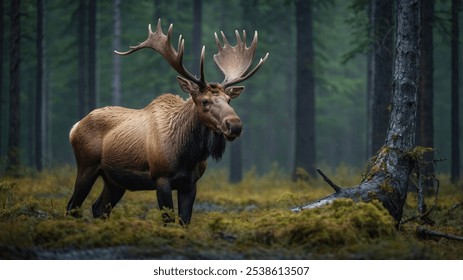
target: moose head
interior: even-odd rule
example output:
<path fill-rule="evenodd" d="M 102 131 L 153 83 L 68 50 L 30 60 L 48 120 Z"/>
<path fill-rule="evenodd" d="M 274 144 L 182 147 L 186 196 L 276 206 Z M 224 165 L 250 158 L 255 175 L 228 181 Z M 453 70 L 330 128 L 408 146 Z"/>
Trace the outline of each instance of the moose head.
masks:
<path fill-rule="evenodd" d="M 179 75 L 177 78 L 180 86 L 183 91 L 190 94 L 196 106 L 199 115 L 202 122 L 211 129 L 222 133 L 227 140 L 232 141 L 241 134 L 242 128 L 242 122 L 229 104 L 231 99 L 238 97 L 244 90 L 244 86 L 234 86 L 237 84 L 253 76 L 264 63 L 268 57 L 268 53 L 262 58 L 252 71 L 248 71 L 252 64 L 257 45 L 258 35 L 256 30 L 250 47 L 246 47 L 246 34 L 243 30 L 243 40 L 238 31 L 235 31 L 237 43 L 237 46 L 231 46 L 223 32 L 221 32 L 224 45 L 223 47 L 216 33 L 214 34 L 218 49 L 218 53 L 213 56 L 215 63 L 225 76 L 224 80 L 220 83 L 210 83 L 206 82 L 204 74 L 204 66 L 205 46 L 202 47 L 200 59 L 200 77 L 198 78 L 190 73 L 185 67 L 183 63 L 184 47 L 184 40 L 180 34 L 178 44 L 178 50 L 175 50 L 171 42 L 173 28 L 173 24 L 170 25 L 166 35 L 162 32 L 161 21 L 159 18 L 155 32 L 152 31 L 151 24 L 148 25 L 148 36 L 146 40 L 136 46 L 131 46 L 129 51 L 124 52 L 114 51 L 119 55 L 128 55 L 144 48 L 150 48 L 160 53 L 170 65 Z"/>

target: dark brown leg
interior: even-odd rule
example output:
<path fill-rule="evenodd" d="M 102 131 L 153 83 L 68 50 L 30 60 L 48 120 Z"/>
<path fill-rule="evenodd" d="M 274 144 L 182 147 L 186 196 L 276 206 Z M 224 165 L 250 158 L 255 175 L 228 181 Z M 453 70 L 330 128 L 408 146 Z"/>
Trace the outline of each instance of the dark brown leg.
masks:
<path fill-rule="evenodd" d="M 70 200 L 67 205 L 67 210 L 66 214 L 71 215 L 75 217 L 80 217 L 81 215 L 78 210 L 88 195 L 92 187 L 96 180 L 99 175 L 97 167 L 80 168 L 78 167 L 74 190 L 73 194 Z"/>

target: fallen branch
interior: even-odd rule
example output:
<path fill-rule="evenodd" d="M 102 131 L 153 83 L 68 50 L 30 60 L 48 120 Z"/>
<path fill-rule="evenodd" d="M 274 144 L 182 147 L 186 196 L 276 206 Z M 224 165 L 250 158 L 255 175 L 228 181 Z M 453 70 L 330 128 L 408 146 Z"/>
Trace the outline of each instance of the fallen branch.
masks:
<path fill-rule="evenodd" d="M 425 227 L 421 226 L 417 228 L 417 233 L 418 237 L 423 238 L 440 237 L 458 241 L 463 241 L 463 236 L 459 236 L 451 234 L 444 233 L 427 229 Z"/>
<path fill-rule="evenodd" d="M 334 189 L 336 193 L 340 192 L 341 190 L 341 188 L 332 182 L 320 169 L 317 169 L 317 172 L 323 177 L 324 181 Z"/>
<path fill-rule="evenodd" d="M 434 208 L 435 206 L 434 204 L 432 207 L 427 210 L 424 214 L 417 214 L 405 220 L 400 222 L 400 225 L 402 225 L 409 222 L 414 220 L 418 218 L 422 219 L 423 220 L 427 220 L 425 219 Z"/>

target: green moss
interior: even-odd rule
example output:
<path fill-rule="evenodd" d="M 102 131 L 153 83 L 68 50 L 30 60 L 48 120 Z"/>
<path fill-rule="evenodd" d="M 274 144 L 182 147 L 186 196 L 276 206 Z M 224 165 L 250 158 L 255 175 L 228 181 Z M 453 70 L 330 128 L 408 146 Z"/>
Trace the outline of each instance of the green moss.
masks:
<path fill-rule="evenodd" d="M 390 181 L 389 179 L 385 179 L 379 186 L 380 189 L 385 193 L 393 193 L 394 191 L 394 187 L 390 185 Z"/>
<path fill-rule="evenodd" d="M 411 150 L 406 153 L 407 157 L 408 156 L 415 161 L 419 161 L 424 159 L 423 158 L 424 154 L 432 152 L 434 149 L 430 147 L 416 146 Z"/>
<path fill-rule="evenodd" d="M 229 184 L 224 179 L 227 174 L 222 170 L 212 170 L 200 181 L 196 206 L 203 210 L 194 210 L 192 222 L 187 228 L 176 224 L 165 225 L 161 220 L 161 212 L 157 209 L 155 192 L 129 192 L 114 209 L 109 220 L 93 220 L 90 211 L 91 204 L 102 188 L 99 182 L 82 207 L 83 218 L 76 219 L 63 216 L 67 200 L 72 192 L 73 170 L 65 168 L 54 172 L 49 171 L 9 183 L 1 191 L 9 197 L 0 210 L 0 258 L 13 258 L 18 251 L 47 252 L 59 252 L 90 251 L 100 247 L 110 250 L 117 248 L 130 248 L 131 255 L 124 256 L 130 258 L 268 258 L 358 258 L 362 259 L 383 258 L 460 258 L 463 245 L 450 241 L 421 240 L 414 234 L 418 221 L 404 225 L 401 232 L 396 231 L 394 221 L 379 201 L 357 203 L 347 199 L 339 199 L 324 207 L 295 213 L 288 211 L 290 207 L 307 203 L 330 193 L 329 188 L 318 188 L 325 184 L 321 179 L 295 182 L 276 169 L 262 177 L 250 171 L 240 184 Z M 463 233 L 461 221 L 463 207 L 451 208 L 463 201 L 463 194 L 444 179 L 439 202 L 432 217 L 440 227 L 435 229 L 458 235 Z M 359 178 L 346 178 L 350 172 L 344 168 L 326 171 L 334 181 L 348 183 Z M 413 195 L 409 194 L 404 215 L 412 215 L 416 202 Z M 16 248 L 3 255 L 1 248 Z M 210 209 L 201 205 L 212 205 Z"/>
<path fill-rule="evenodd" d="M 368 162 L 367 166 L 366 166 L 364 174 L 366 174 L 364 177 L 364 181 L 368 181 L 370 180 L 379 173 L 387 171 L 386 170 L 386 162 L 382 159 L 379 163 L 378 160 L 384 158 L 384 155 L 390 152 L 391 148 L 387 146 L 382 146 L 378 151 L 376 155 L 371 158 Z"/>

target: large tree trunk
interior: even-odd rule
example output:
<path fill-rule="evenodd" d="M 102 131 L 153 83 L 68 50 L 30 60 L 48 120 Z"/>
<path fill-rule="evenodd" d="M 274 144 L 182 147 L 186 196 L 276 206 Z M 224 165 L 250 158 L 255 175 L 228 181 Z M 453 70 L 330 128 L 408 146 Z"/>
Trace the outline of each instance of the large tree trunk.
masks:
<path fill-rule="evenodd" d="M 97 101 L 96 84 L 96 20 L 97 0 L 90 0 L 88 5 L 88 66 L 88 111 L 91 111 L 96 108 Z"/>
<path fill-rule="evenodd" d="M 392 75 L 393 31 L 392 33 L 393 23 L 393 1 L 375 0 L 371 2 L 371 35 L 374 41 L 371 59 L 370 63 L 372 68 L 370 91 L 368 92 L 369 98 L 368 109 L 369 113 L 368 142 L 368 156 L 374 155 L 383 144 L 387 131 L 387 127 L 390 113 L 389 108 L 391 99 Z"/>
<path fill-rule="evenodd" d="M 295 160 L 293 178 L 298 178 L 298 169 L 302 168 L 311 175 L 315 175 L 315 106 L 314 83 L 314 57 L 312 27 L 312 1 L 308 0 L 296 0 L 296 14 L 297 50 L 296 75 L 296 98 L 295 102 L 296 106 L 295 149 Z"/>
<path fill-rule="evenodd" d="M 120 79 L 121 71 L 121 67 L 120 56 L 116 55 L 112 55 L 112 67 L 113 65 L 112 72 L 112 105 L 117 105 L 117 106 L 121 105 L 121 83 Z M 113 27 L 112 50 L 118 50 L 122 48 L 120 48 L 121 34 L 121 21 L 120 10 L 121 0 L 113 0 Z"/>
<path fill-rule="evenodd" d="M 81 119 L 85 116 L 87 112 L 86 107 L 86 73 L 85 64 L 86 66 L 86 54 L 85 50 L 86 42 L 85 38 L 86 16 L 85 0 L 80 0 L 78 7 L 78 32 L 77 36 L 78 54 L 78 114 L 78 118 Z"/>
<path fill-rule="evenodd" d="M 9 111 L 9 129 L 7 169 L 7 172 L 13 175 L 20 175 L 17 174 L 20 161 L 19 151 L 20 147 L 20 33 L 20 0 L 11 0 L 11 15 L 10 38 L 10 86 L 9 90 L 10 94 Z"/>
<path fill-rule="evenodd" d="M 245 138 L 241 138 L 230 144 L 230 164 L 229 181 L 232 183 L 237 183 L 241 181 L 243 177 L 243 141 L 249 140 L 250 138 Z M 255 17 L 251 16 L 258 14 L 258 0 L 248 1 L 242 0 L 240 4 L 243 17 L 243 26 L 255 26 Z M 225 25 L 227 24 L 226 15 L 226 10 L 225 3 L 223 2 L 221 3 L 222 25 L 222 30 L 228 30 Z M 244 113 L 240 115 L 244 122 L 248 115 L 246 112 L 245 108 L 249 104 L 243 104 Z M 252 85 L 246 86 L 246 92 L 253 92 Z"/>
<path fill-rule="evenodd" d="M 0 71 L 0 131 L 3 131 L 3 110 L 4 96 L 5 96 L 3 88 L 3 55 L 4 47 L 3 49 L 4 29 L 4 5 L 3 1 L 0 1 L 0 66 L 1 64 Z M 0 138 L 0 161 L 3 157 L 3 139 L 1 135 Z"/>
<path fill-rule="evenodd" d="M 459 0 L 452 0 L 451 12 L 452 16 L 451 23 L 451 79 L 451 129 L 451 181 L 455 183 L 460 179 L 460 156 L 459 133 L 459 95 L 458 91 L 459 77 L 459 55 L 458 51 L 459 39 L 459 20 L 458 16 L 459 10 Z"/>
<path fill-rule="evenodd" d="M 340 188 L 325 178 L 335 190 L 334 194 L 305 206 L 293 209 L 294 211 L 322 206 L 327 204 L 338 198 L 351 198 L 355 200 L 368 201 L 379 199 L 397 222 L 401 220 L 404 205 L 407 195 L 409 180 L 412 170 L 413 157 L 410 152 L 414 146 L 416 103 L 416 96 L 418 85 L 420 49 L 420 9 L 419 0 L 397 0 L 397 36 L 393 87 L 392 92 L 392 109 L 385 144 L 379 151 L 365 178 L 358 186 L 350 188 Z"/>
<path fill-rule="evenodd" d="M 194 0 L 193 7 L 193 31 L 192 46 L 193 57 L 194 57 L 192 70 L 193 74 L 196 74 L 199 78 L 200 72 L 200 66 L 201 42 L 201 37 L 202 15 L 202 0 Z"/>
<path fill-rule="evenodd" d="M 43 100 L 43 64 L 44 66 L 43 59 L 44 54 L 43 49 L 43 39 L 44 35 L 43 22 L 43 0 L 37 0 L 37 33 L 36 44 L 37 54 L 36 87 L 35 115 L 35 166 L 37 170 L 41 171 L 43 167 Z"/>
<path fill-rule="evenodd" d="M 434 5 L 434 1 L 422 1 L 421 7 L 422 19 L 422 35 L 419 84 L 417 100 L 416 144 L 425 147 L 434 147 L 433 110 L 433 73 L 434 69 L 433 58 L 433 31 Z M 422 168 L 421 173 L 423 176 L 423 188 L 428 192 L 432 191 L 434 181 L 432 177 L 434 173 L 434 167 L 433 163 L 434 157 L 434 153 L 430 152 L 424 155 L 424 162 L 426 163 Z"/>
<path fill-rule="evenodd" d="M 229 181 L 232 183 L 237 183 L 241 181 L 243 176 L 242 167 L 242 143 L 241 139 L 237 139 L 237 140 L 230 144 L 230 168 Z"/>

